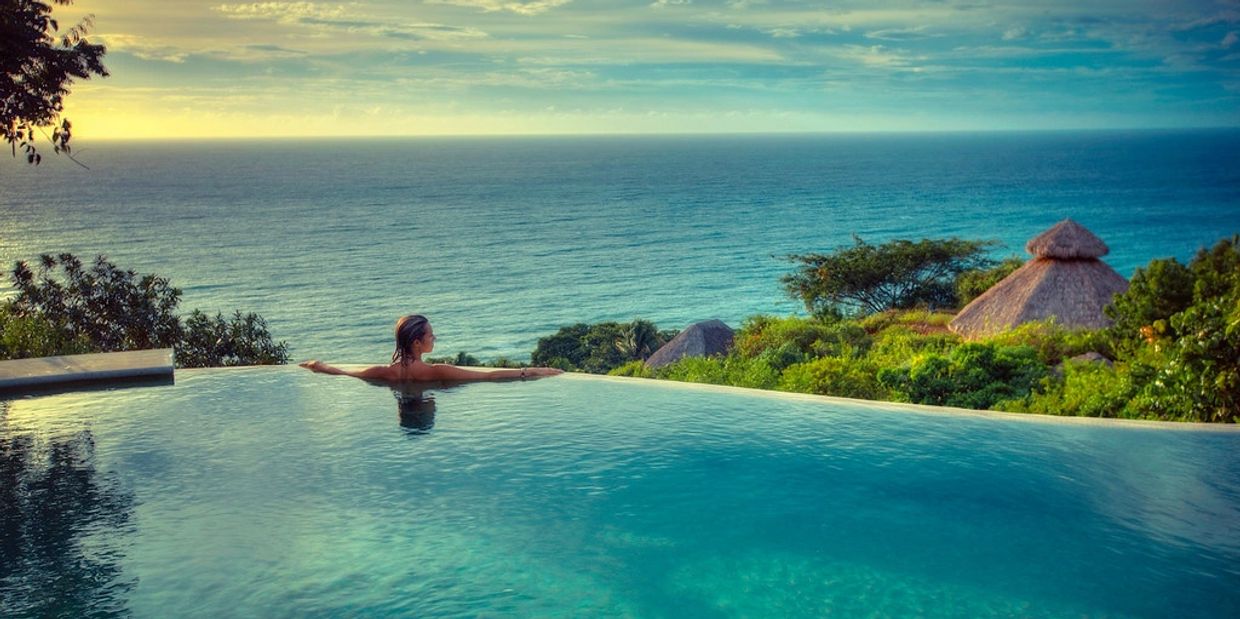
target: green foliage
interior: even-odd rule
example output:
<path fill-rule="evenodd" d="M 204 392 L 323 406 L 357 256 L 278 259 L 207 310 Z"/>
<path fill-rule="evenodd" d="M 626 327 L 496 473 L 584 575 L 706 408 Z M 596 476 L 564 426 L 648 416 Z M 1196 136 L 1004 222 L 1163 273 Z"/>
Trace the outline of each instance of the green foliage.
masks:
<path fill-rule="evenodd" d="M 946 331 L 946 327 L 953 317 L 954 313 L 915 309 L 913 310 L 890 310 L 873 314 L 861 318 L 856 322 L 866 333 L 876 334 L 894 326 L 902 326 L 921 333 L 929 333 Z"/>
<path fill-rule="evenodd" d="M 608 374 L 612 376 L 641 377 L 639 378 L 654 378 L 654 372 L 645 362 L 638 360 L 634 360 L 611 370 Z"/>
<path fill-rule="evenodd" d="M 1109 338 L 1099 331 L 1065 328 L 1052 318 L 1046 320 L 1029 322 L 990 337 L 984 340 L 993 344 L 1010 346 L 1025 345 L 1033 347 L 1041 361 L 1049 365 L 1056 365 L 1069 358 L 1088 352 L 1098 352 L 1109 358 L 1113 356 Z"/>
<path fill-rule="evenodd" d="M 1203 300 L 1171 318 L 1172 326 L 1179 335 L 1170 346 L 1165 347 L 1166 362 L 1159 367 L 1156 375 L 1135 399 L 1134 407 L 1150 417 L 1170 419 L 1183 418 L 1199 421 L 1224 422 L 1234 423 L 1240 420 L 1240 275 L 1233 275 L 1233 288 L 1225 296 Z"/>
<path fill-rule="evenodd" d="M 954 285 L 959 307 L 963 307 L 1025 264 L 1024 260 L 1019 257 L 1013 256 L 1005 259 L 997 265 L 989 268 L 982 268 L 965 271 L 957 276 Z"/>
<path fill-rule="evenodd" d="M 42 159 L 35 146 L 37 129 L 52 128 L 51 140 L 55 152 L 69 154 L 72 127 L 67 119 L 60 120 L 64 99 L 74 79 L 89 79 L 92 75 L 106 78 L 108 74 L 102 63 L 105 47 L 87 42 L 85 35 L 92 24 L 89 18 L 61 32 L 59 21 L 51 16 L 52 3 L 34 0 L 0 2 L 0 136 L 9 144 L 14 155 L 20 150 L 30 164 L 39 164 Z M 73 0 L 53 0 L 54 4 L 69 5 Z"/>
<path fill-rule="evenodd" d="M 1211 248 L 1199 251 L 1189 265 L 1195 279 L 1194 284 L 1193 297 L 1197 304 L 1208 300 L 1225 296 L 1234 291 L 1237 285 L 1236 279 L 1240 274 L 1240 234 L 1219 241 Z"/>
<path fill-rule="evenodd" d="M 183 334 L 175 349 L 176 366 L 186 368 L 254 365 L 272 365 L 288 363 L 287 345 L 273 343 L 264 319 L 253 313 L 243 314 L 237 310 L 229 321 L 221 313 L 211 316 L 195 309 L 184 321 Z"/>
<path fill-rule="evenodd" d="M 883 330 L 874 336 L 874 343 L 866 357 L 869 362 L 876 367 L 898 367 L 904 365 L 913 358 L 925 354 L 946 354 L 961 344 L 959 336 L 949 333 L 941 333 L 922 335 L 905 326 L 894 326 Z"/>
<path fill-rule="evenodd" d="M 433 364 L 449 364 L 461 366 L 482 366 L 483 364 L 478 358 L 464 351 L 459 351 L 455 356 L 433 357 L 425 359 L 426 363 Z"/>
<path fill-rule="evenodd" d="M 817 356 L 838 355 L 846 351 L 864 351 L 870 345 L 870 339 L 863 329 L 853 322 L 824 322 L 820 320 L 795 317 L 780 318 L 765 316 L 756 316 L 746 320 L 742 328 L 734 337 L 734 345 L 737 352 L 744 357 L 756 357 L 768 354 L 768 358 L 791 360 L 790 363 L 783 363 L 780 368 L 801 360 L 800 356 L 809 355 Z"/>
<path fill-rule="evenodd" d="M 908 365 L 897 368 L 884 368 L 878 372 L 878 382 L 913 403 L 984 409 L 989 408 L 998 402 L 1026 396 L 1047 374 L 1047 367 L 1038 359 L 1035 349 L 1027 346 L 1005 346 L 982 343 L 966 343 L 957 347 L 947 354 L 924 354 L 913 359 Z"/>
<path fill-rule="evenodd" d="M 1173 315 L 1185 310 L 1192 304 L 1195 279 L 1193 271 L 1173 259 L 1155 259 L 1145 267 L 1136 270 L 1126 291 L 1115 296 L 1103 312 L 1114 321 L 1110 331 L 1121 348 L 1130 349 L 1157 331 L 1166 333 L 1168 325 L 1167 320 Z"/>
<path fill-rule="evenodd" d="M 778 372 L 761 359 L 730 355 L 725 357 L 685 357 L 671 364 L 656 369 L 654 373 L 657 378 L 687 382 L 705 383 L 764 389 L 773 389 L 777 384 Z"/>
<path fill-rule="evenodd" d="M 866 399 L 883 399 L 889 397 L 889 392 L 877 381 L 876 368 L 853 359 L 833 357 L 823 357 L 804 363 L 793 365 L 784 370 L 778 381 L 778 389 L 784 391 Z"/>
<path fill-rule="evenodd" d="M 616 348 L 622 357 L 629 359 L 645 360 L 655 352 L 664 342 L 660 340 L 658 328 L 650 321 L 639 319 L 621 327 L 619 336 L 615 343 Z"/>
<path fill-rule="evenodd" d="M 64 328 L 39 315 L 18 316 L 11 311 L 8 303 L 0 305 L 0 359 L 15 359 L 70 354 L 79 354 L 91 351 L 90 342 L 82 337 L 75 338 Z"/>
<path fill-rule="evenodd" d="M 11 277 L 18 294 L 5 309 L 3 344 L 6 356 L 17 357 L 175 347 L 177 364 L 182 367 L 287 363 L 287 345 L 272 341 L 264 319 L 254 314 L 236 313 L 231 320 L 194 311 L 183 323 L 175 313 L 182 292 L 165 278 L 119 269 L 101 255 L 88 267 L 71 254 L 42 255 L 36 272 L 23 262 L 16 263 Z"/>
<path fill-rule="evenodd" d="M 556 367 L 567 370 L 603 374 L 630 361 L 645 359 L 666 342 L 663 338 L 669 332 L 659 332 L 653 323 L 641 319 L 628 323 L 605 322 L 592 325 L 582 323 L 562 328 L 555 334 L 539 339 L 537 346 L 531 357 L 532 365 Z"/>
<path fill-rule="evenodd" d="M 873 313 L 891 309 L 906 309 L 921 306 L 932 308 L 956 307 L 955 279 L 963 272 L 989 267 L 994 263 L 984 255 L 996 242 L 955 239 L 910 241 L 897 240 L 874 246 L 854 236 L 854 246 L 835 249 L 831 254 L 806 254 L 789 256 L 789 260 L 799 265 L 797 270 L 781 279 L 789 295 L 802 301 L 809 312 L 819 317 L 855 313 Z"/>
<path fill-rule="evenodd" d="M 12 302 L 13 311 L 20 316 L 37 314 L 51 323 L 66 328 L 70 338 L 85 337 L 95 350 L 103 352 L 172 347 L 179 339 L 181 326 L 174 312 L 182 292 L 171 286 L 167 279 L 152 275 L 139 276 L 133 270 L 121 270 L 100 255 L 89 268 L 71 254 L 65 253 L 58 256 L 42 255 L 36 273 L 23 262 L 17 262 L 12 273 L 12 281 L 19 294 Z"/>
<path fill-rule="evenodd" d="M 1134 375 L 1122 368 L 1112 367 L 1104 363 L 1083 361 L 1070 361 L 1064 364 L 1062 376 L 1048 376 L 1042 379 L 1035 391 L 1026 397 L 1000 402 L 993 408 L 1012 412 L 1099 417 L 1126 417 L 1135 416 L 1125 409 L 1140 388 L 1133 380 Z"/>
<path fill-rule="evenodd" d="M 754 316 L 747 321 L 735 337 L 733 353 L 721 358 L 687 358 L 653 371 L 637 360 L 610 366 L 614 375 L 651 377 L 858 398 L 903 400 L 917 403 L 1062 415 L 1227 422 L 1240 422 L 1240 237 L 1231 237 L 1200 253 L 1186 267 L 1172 260 L 1155 260 L 1134 277 L 1131 288 L 1107 310 L 1117 327 L 1095 331 L 1066 329 L 1052 320 L 1028 323 L 980 342 L 967 343 L 943 329 L 952 315 L 924 310 L 879 312 L 857 319 Z M 570 361 L 596 363 L 623 348 L 622 324 L 572 326 L 541 342 L 536 362 L 574 369 Z M 1092 350 L 1114 360 L 1114 365 L 1069 359 Z"/>

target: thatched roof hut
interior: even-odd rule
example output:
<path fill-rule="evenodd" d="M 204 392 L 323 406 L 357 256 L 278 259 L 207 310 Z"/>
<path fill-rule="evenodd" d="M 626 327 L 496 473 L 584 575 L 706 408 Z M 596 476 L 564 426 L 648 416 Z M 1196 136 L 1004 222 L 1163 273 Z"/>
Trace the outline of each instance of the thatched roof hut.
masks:
<path fill-rule="evenodd" d="M 645 361 L 648 366 L 654 368 L 669 364 L 687 356 L 710 356 L 727 354 L 733 343 L 733 330 L 720 320 L 713 319 L 689 325 L 674 338 L 658 350 Z"/>
<path fill-rule="evenodd" d="M 1102 328 L 1111 323 L 1102 311 L 1115 295 L 1127 289 L 1129 282 L 1098 258 L 1110 252 L 1104 242 L 1081 225 L 1067 218 L 1026 243 L 1026 251 L 1035 257 L 971 302 L 949 324 L 949 329 L 967 338 L 979 338 L 994 334 L 1024 323 L 1054 317 L 1060 325 L 1078 328 Z"/>

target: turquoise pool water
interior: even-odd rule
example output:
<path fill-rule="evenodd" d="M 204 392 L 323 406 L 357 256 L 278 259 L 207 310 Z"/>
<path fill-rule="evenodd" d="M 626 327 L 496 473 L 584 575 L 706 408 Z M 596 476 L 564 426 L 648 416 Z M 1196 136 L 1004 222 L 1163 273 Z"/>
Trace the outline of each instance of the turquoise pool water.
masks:
<path fill-rule="evenodd" d="M 1034 418 L 923 413 L 739 391 L 571 376 L 522 383 L 478 384 L 406 392 L 289 368 L 178 372 L 176 385 L 34 397 L 0 404 L 0 616 L 273 617 L 330 616 L 622 616 L 629 617 L 948 616 L 1099 617 L 1240 616 L 1240 434 L 1234 431 L 1046 422 Z"/>

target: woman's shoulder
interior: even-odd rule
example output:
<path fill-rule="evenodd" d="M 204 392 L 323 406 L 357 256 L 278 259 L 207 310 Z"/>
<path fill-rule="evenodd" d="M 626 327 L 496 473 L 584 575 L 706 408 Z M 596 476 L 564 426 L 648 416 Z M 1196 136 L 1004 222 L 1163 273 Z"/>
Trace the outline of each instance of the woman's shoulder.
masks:
<path fill-rule="evenodd" d="M 415 381 L 423 381 L 434 380 L 437 376 L 435 367 L 419 360 L 407 365 L 395 364 L 389 367 L 393 370 L 393 376 L 394 380 Z"/>

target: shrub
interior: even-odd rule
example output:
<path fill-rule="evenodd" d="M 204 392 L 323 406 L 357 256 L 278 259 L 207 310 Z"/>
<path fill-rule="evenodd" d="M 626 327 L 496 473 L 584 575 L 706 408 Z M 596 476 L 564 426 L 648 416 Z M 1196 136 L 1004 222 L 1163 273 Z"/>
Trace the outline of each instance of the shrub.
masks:
<path fill-rule="evenodd" d="M 16 316 L 10 310 L 8 304 L 0 304 L 0 359 L 15 359 L 91 352 L 90 342 L 83 337 L 74 337 L 62 325 L 57 325 L 40 315 Z"/>
<path fill-rule="evenodd" d="M 794 353 L 820 356 L 837 355 L 846 350 L 856 350 L 863 351 L 869 347 L 870 338 L 856 323 L 849 321 L 826 322 L 819 320 L 792 316 L 784 318 L 757 316 L 748 319 L 734 338 L 734 346 L 737 353 L 746 357 L 755 357 L 770 353 L 773 358 L 791 359 Z"/>
<path fill-rule="evenodd" d="M 1163 362 L 1155 366 L 1156 373 L 1132 402 L 1131 409 L 1145 416 L 1162 419 L 1184 419 L 1209 422 L 1240 422 L 1240 274 L 1236 274 L 1233 291 L 1220 298 L 1205 299 L 1171 318 L 1172 327 L 1180 334 L 1172 344 L 1156 348 L 1163 353 Z"/>
<path fill-rule="evenodd" d="M 994 408 L 1007 411 L 1044 414 L 1101 417 L 1126 417 L 1125 408 L 1141 386 L 1134 383 L 1132 374 L 1123 369 L 1115 368 L 1103 363 L 1067 361 L 1064 366 L 1062 376 L 1046 376 L 1027 397 L 1000 402 Z"/>
<path fill-rule="evenodd" d="M 173 347 L 179 339 L 181 326 L 174 312 L 182 292 L 171 285 L 167 279 L 153 275 L 140 276 L 132 270 L 121 270 L 101 255 L 88 268 L 72 254 L 63 253 L 57 256 L 41 255 L 37 274 L 24 262 L 17 262 L 12 273 L 12 281 L 19 294 L 12 302 L 12 310 L 19 316 L 39 315 L 50 323 L 66 329 L 70 338 L 85 337 L 94 350 L 102 352 Z"/>
<path fill-rule="evenodd" d="M 825 357 L 808 362 L 793 365 L 784 370 L 780 377 L 777 389 L 784 391 L 866 399 L 882 399 L 888 396 L 887 390 L 877 381 L 875 368 L 854 359 Z"/>
<path fill-rule="evenodd" d="M 1188 308 L 1193 301 L 1194 276 L 1192 270 L 1173 259 L 1158 259 L 1151 262 L 1145 267 L 1136 270 L 1126 291 L 1115 296 L 1103 312 L 1114 321 L 1110 331 L 1122 348 L 1130 348 L 1141 343 L 1142 338 L 1153 334 L 1153 328 L 1166 333 L 1168 325 L 1165 321 L 1175 314 Z"/>
<path fill-rule="evenodd" d="M 905 326 L 894 326 L 886 329 L 875 335 L 873 343 L 865 358 L 874 367 L 898 367 L 906 364 L 914 358 L 925 353 L 946 354 L 962 343 L 959 336 L 949 333 L 922 335 Z"/>
<path fill-rule="evenodd" d="M 483 362 L 476 357 L 464 351 L 459 351 L 455 356 L 451 356 L 428 358 L 424 361 L 431 364 L 443 363 L 461 366 L 482 366 Z"/>
<path fill-rule="evenodd" d="M 288 361 L 287 345 L 272 341 L 264 320 L 257 315 L 236 313 L 230 322 L 221 315 L 211 317 L 195 310 L 184 322 L 175 313 L 181 294 L 166 278 L 123 270 L 99 255 L 88 268 L 72 254 L 64 253 L 57 256 L 42 255 L 36 272 L 23 262 L 16 263 L 11 275 L 18 296 L 6 306 L 3 347 L 7 356 L 36 356 L 173 347 L 179 367 L 202 367 L 216 365 L 280 364 Z"/>
<path fill-rule="evenodd" d="M 638 360 L 634 360 L 611 370 L 608 374 L 612 376 L 621 376 L 647 378 L 654 378 L 654 373 L 645 362 Z"/>
<path fill-rule="evenodd" d="M 580 323 L 559 329 L 555 334 L 540 339 L 531 357 L 532 365 L 556 367 L 567 370 L 579 370 L 602 375 L 632 360 L 643 360 L 665 343 L 664 337 L 675 333 L 658 331 L 651 322 L 638 319 L 630 323 L 607 322 L 592 324 Z"/>
<path fill-rule="evenodd" d="M 237 310 L 229 321 L 219 312 L 213 317 L 195 309 L 185 320 L 183 334 L 175 349 L 176 366 L 186 368 L 251 365 L 271 365 L 287 363 L 288 357 L 287 346 L 283 343 L 273 343 L 264 319 L 254 313 L 244 314 Z"/>
<path fill-rule="evenodd" d="M 778 382 L 778 372 L 761 359 L 741 357 L 734 355 L 723 357 L 685 357 L 673 363 L 654 370 L 655 377 L 669 380 L 726 385 L 763 389 L 773 389 Z"/>
<path fill-rule="evenodd" d="M 920 355 L 904 367 L 882 369 L 877 376 L 881 384 L 914 403 L 986 409 L 1001 401 L 1024 397 L 1048 374 L 1048 368 L 1038 358 L 1033 348 L 1026 346 L 1003 346 L 981 343 L 968 343 L 959 346 L 946 355 L 932 353 Z"/>
<path fill-rule="evenodd" d="M 1049 365 L 1055 365 L 1066 359 L 1088 352 L 1098 352 L 1110 358 L 1114 355 L 1109 339 L 1103 332 L 1095 330 L 1069 329 L 1059 324 L 1054 318 L 1026 323 L 1009 330 L 989 337 L 985 341 L 998 345 L 1011 346 L 1027 345 L 1035 349 L 1040 360 Z"/>

